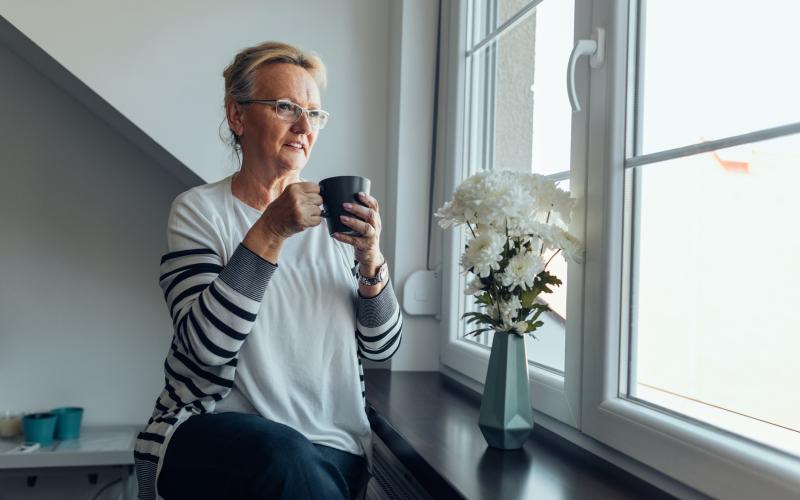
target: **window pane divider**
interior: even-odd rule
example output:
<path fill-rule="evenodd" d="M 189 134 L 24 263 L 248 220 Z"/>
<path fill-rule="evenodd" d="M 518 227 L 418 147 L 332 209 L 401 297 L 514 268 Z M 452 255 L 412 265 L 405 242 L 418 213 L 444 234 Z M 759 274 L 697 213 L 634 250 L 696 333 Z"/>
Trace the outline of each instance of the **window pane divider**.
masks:
<path fill-rule="evenodd" d="M 555 182 L 566 180 L 570 180 L 570 171 L 568 170 L 551 174 L 545 175 L 546 178 Z"/>
<path fill-rule="evenodd" d="M 800 122 L 789 124 L 734 136 L 667 150 L 626 159 L 623 166 L 627 169 L 647 164 L 660 162 L 745 144 L 763 141 L 794 134 L 800 133 Z"/>
<path fill-rule="evenodd" d="M 537 5 L 541 3 L 544 0 L 532 0 L 516 14 L 510 18 L 499 27 L 467 51 L 466 57 L 470 57 L 488 44 L 496 40 L 527 17 Z"/>

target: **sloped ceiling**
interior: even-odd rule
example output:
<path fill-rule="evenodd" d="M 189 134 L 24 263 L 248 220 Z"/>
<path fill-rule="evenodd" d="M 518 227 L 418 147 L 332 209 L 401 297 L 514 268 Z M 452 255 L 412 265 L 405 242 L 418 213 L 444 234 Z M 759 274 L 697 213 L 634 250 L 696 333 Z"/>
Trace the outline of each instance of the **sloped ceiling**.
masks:
<path fill-rule="evenodd" d="M 163 167 L 174 175 L 188 187 L 200 184 L 204 181 L 194 172 L 151 137 L 128 119 L 114 107 L 16 28 L 6 19 L 0 16 L 0 42 L 27 61 L 39 72 L 69 93 L 101 119 L 141 149 Z M 14 99 L 14 96 L 2 96 L 7 99 Z"/>

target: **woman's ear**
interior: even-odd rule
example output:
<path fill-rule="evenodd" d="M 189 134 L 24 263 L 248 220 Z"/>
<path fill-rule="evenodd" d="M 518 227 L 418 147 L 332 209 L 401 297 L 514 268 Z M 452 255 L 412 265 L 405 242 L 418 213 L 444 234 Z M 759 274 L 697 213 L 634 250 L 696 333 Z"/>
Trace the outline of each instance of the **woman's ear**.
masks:
<path fill-rule="evenodd" d="M 241 137 L 244 133 L 244 127 L 243 106 L 232 99 L 228 99 L 226 102 L 226 116 L 229 128 L 237 137 Z"/>

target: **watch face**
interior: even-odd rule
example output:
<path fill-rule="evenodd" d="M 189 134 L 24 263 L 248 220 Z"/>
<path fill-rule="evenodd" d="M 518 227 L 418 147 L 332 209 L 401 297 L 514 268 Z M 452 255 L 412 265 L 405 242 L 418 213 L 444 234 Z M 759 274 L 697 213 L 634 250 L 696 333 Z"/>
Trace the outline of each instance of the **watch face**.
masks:
<path fill-rule="evenodd" d="M 361 283 L 368 286 L 371 286 L 381 282 L 385 281 L 388 274 L 388 266 L 385 262 L 379 268 L 376 276 L 372 277 L 367 277 L 360 275 L 360 270 L 361 269 L 357 270 L 359 281 Z"/>

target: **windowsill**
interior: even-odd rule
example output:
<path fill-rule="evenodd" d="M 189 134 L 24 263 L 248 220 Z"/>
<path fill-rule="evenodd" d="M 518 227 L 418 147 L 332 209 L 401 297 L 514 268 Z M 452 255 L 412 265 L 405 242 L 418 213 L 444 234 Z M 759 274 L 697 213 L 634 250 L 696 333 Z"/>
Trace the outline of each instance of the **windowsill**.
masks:
<path fill-rule="evenodd" d="M 536 426 L 521 450 L 507 451 L 488 448 L 477 424 L 481 398 L 469 389 L 438 372 L 394 372 L 373 369 L 365 371 L 367 399 L 371 409 L 369 416 L 373 430 L 428 492 L 435 498 L 505 499 L 530 498 L 672 498 L 660 490 L 582 449 L 540 426 Z"/>

